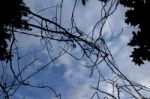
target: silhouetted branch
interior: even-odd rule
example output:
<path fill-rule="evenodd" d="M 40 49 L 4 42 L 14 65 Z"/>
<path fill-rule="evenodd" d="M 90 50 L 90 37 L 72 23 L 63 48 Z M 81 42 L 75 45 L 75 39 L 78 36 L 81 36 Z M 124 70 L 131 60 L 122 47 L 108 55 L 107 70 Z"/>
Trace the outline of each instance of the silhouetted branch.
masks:
<path fill-rule="evenodd" d="M 48 89 L 54 94 L 56 98 L 61 99 L 61 94 L 49 86 L 32 84 L 30 83 L 30 79 L 45 69 L 52 64 L 53 64 L 62 56 L 66 54 L 70 55 L 72 57 L 76 60 L 80 61 L 86 59 L 90 64 L 80 65 L 90 69 L 90 78 L 97 72 L 98 79 L 96 79 L 97 83 L 95 85 L 91 85 L 91 89 L 95 91 L 91 97 L 92 99 L 96 98 L 101 99 L 102 96 L 105 99 L 113 98 L 111 99 L 122 99 L 121 94 L 127 94 L 127 98 L 128 97 L 139 99 L 147 99 L 143 95 L 142 90 L 148 93 L 150 92 L 149 88 L 140 84 L 134 82 L 121 72 L 104 39 L 102 35 L 103 30 L 106 23 L 108 19 L 116 10 L 118 6 L 119 2 L 118 0 L 99 0 L 104 2 L 98 2 L 101 4 L 100 11 L 100 18 L 95 24 L 92 30 L 88 33 L 81 31 L 80 27 L 76 25 L 75 13 L 79 0 L 75 0 L 74 3 L 70 21 L 71 25 L 69 28 L 64 27 L 62 23 L 62 16 L 63 0 L 61 0 L 58 4 L 54 6 L 41 9 L 41 10 L 36 13 L 33 12 L 28 9 L 23 9 L 28 15 L 25 16 L 29 19 L 19 22 L 21 26 L 27 26 L 30 28 L 25 28 L 25 30 L 22 30 L 12 25 L 11 28 L 7 28 L 11 35 L 10 45 L 5 48 L 10 48 L 4 52 L 10 52 L 7 56 L 7 61 L 3 61 L 5 57 L 0 56 L 1 63 L 0 84 L 0 94 L 3 98 L 8 99 L 17 92 L 20 86 L 25 86 L 37 88 L 42 89 Z M 39 38 L 40 43 L 39 50 L 32 51 L 23 55 L 18 51 L 20 50 L 17 38 L 17 35 L 24 35 L 28 37 L 32 36 L 34 38 Z M 39 66 L 33 66 L 39 60 L 40 60 L 37 53 L 42 53 L 43 50 L 46 50 L 48 58 L 48 62 L 43 64 Z M 53 8 L 55 8 L 55 13 L 53 18 L 46 18 L 39 13 Z M 113 74 L 107 77 L 101 73 L 102 71 L 101 69 L 103 62 L 106 69 Z M 56 54 L 51 53 L 51 50 L 55 50 L 56 45 L 52 42 L 60 43 L 59 48 L 60 48 Z M 72 52 L 71 48 L 75 49 L 78 48 L 80 49 L 80 56 Z M 100 85 L 105 83 L 107 87 L 110 86 L 111 92 L 110 92 Z M 25 63 L 22 63 L 23 59 L 27 59 L 26 58 L 31 60 Z M 28 73 L 27 70 L 32 68 L 35 70 L 31 73 Z M 97 37 L 95 37 L 96 33 L 95 30 L 98 29 L 99 33 Z M 82 2 L 85 6 L 88 1 L 82 0 Z M 5 77 L 9 77 L 10 81 L 6 81 Z M 39 31 L 34 33 L 34 30 Z"/>

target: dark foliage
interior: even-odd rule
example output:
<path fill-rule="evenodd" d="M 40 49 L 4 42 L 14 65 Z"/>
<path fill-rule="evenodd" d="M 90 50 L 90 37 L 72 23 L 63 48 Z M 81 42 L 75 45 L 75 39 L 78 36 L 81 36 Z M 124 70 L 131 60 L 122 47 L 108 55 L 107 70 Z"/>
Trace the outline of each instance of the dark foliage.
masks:
<path fill-rule="evenodd" d="M 82 4 L 85 5 L 86 4 L 86 0 L 82 0 Z"/>
<path fill-rule="evenodd" d="M 120 0 L 120 3 L 125 6 L 128 7 L 133 8 L 129 10 L 126 13 L 126 17 L 127 17 L 125 21 L 126 23 L 131 25 L 135 27 L 136 25 L 140 30 L 136 32 L 134 30 L 133 33 L 133 37 L 129 43 L 127 44 L 130 46 L 134 47 L 134 51 L 133 51 L 131 56 L 129 57 L 132 57 L 134 63 L 139 65 L 144 64 L 144 62 L 145 60 L 150 61 L 150 41 L 148 31 L 149 33 L 149 29 L 148 27 L 150 15 L 148 14 L 149 10 L 148 12 L 150 5 L 150 1 L 148 0 Z"/>
<path fill-rule="evenodd" d="M 11 46 L 11 44 L 7 44 L 14 40 L 11 39 L 15 39 L 14 35 L 13 34 L 13 30 L 16 29 L 29 29 L 28 24 L 27 26 L 27 21 L 21 18 L 24 16 L 26 16 L 29 14 L 25 11 L 29 9 L 25 6 L 25 5 L 22 0 L 2 0 L 0 3 L 0 60 L 11 60 L 12 55 L 11 54 L 11 50 L 8 49 L 8 46 Z"/>

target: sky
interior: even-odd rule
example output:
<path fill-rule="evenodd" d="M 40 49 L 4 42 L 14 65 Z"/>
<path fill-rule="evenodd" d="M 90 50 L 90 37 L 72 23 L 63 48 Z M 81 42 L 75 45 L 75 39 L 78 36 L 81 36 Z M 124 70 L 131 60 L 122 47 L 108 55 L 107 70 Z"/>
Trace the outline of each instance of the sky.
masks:
<path fill-rule="evenodd" d="M 90 99 L 93 93 L 93 90 L 91 90 L 90 85 L 95 85 L 97 77 L 96 72 L 93 77 L 89 77 L 90 73 L 89 69 L 82 66 L 79 64 L 88 64 L 87 60 L 78 61 L 74 59 L 68 54 L 65 54 L 59 58 L 55 63 L 52 63 L 43 70 L 30 79 L 31 84 L 41 84 L 43 83 L 54 88 L 57 92 L 62 94 L 62 99 Z M 124 13 L 126 10 L 126 8 L 119 6 L 113 15 L 109 18 L 104 27 L 103 31 L 103 35 L 110 50 L 115 59 L 116 62 L 119 67 L 120 71 L 132 80 L 145 85 L 146 86 L 150 87 L 150 80 L 149 75 L 150 67 L 150 63 L 146 62 L 145 64 L 140 67 L 134 64 L 129 57 L 133 49 L 126 45 L 130 40 L 132 36 L 131 34 L 132 30 L 128 25 L 124 23 Z M 89 0 L 84 7 L 79 1 L 77 4 L 77 8 L 75 12 L 75 20 L 77 25 L 82 31 L 87 32 L 91 31 L 93 27 L 100 17 L 100 5 L 98 0 Z M 18 45 L 23 48 L 19 50 L 22 56 L 26 54 L 24 53 L 29 53 L 36 50 L 40 50 L 35 56 L 40 59 L 33 64 L 33 66 L 26 70 L 23 76 L 26 77 L 27 74 L 34 72 L 35 68 L 45 65 L 49 62 L 48 52 L 46 49 L 42 50 L 39 49 L 42 48 L 41 43 L 42 43 L 39 38 L 32 37 L 28 37 L 24 35 L 18 35 L 17 37 L 19 41 Z M 53 93 L 48 89 L 40 89 L 22 86 L 18 91 L 11 99 L 57 99 Z M 48 7 L 55 6 L 60 0 L 25 0 L 26 4 L 33 12 L 37 12 L 42 9 Z M 62 14 L 62 23 L 64 27 L 69 27 L 70 23 L 71 13 L 73 8 L 74 0 L 64 0 Z M 52 42 L 53 49 L 51 48 L 50 52 L 52 56 L 58 55 L 60 48 L 64 44 L 60 43 Z M 38 14 L 48 18 L 52 18 L 55 13 L 55 9 L 48 9 Z M 32 61 L 35 58 L 31 57 L 35 54 L 33 52 L 31 55 L 27 56 L 20 61 L 24 66 Z M 102 74 L 106 76 L 111 76 L 111 73 L 102 62 L 101 67 Z M 80 50 L 78 47 L 74 50 L 70 50 L 77 54 L 75 55 L 80 55 Z M 104 88 L 108 91 L 112 90 L 108 86 L 104 84 Z M 124 95 L 122 95 L 122 99 L 126 99 Z M 36 29 L 35 32 L 36 34 Z"/>

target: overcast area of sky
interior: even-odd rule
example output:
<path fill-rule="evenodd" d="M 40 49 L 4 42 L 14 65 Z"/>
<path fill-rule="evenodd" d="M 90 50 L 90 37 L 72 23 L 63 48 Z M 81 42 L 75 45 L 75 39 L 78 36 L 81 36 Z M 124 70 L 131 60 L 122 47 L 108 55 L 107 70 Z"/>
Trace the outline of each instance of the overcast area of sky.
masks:
<path fill-rule="evenodd" d="M 58 92 L 62 93 L 62 99 L 88 99 L 92 96 L 92 92 L 89 86 L 93 84 L 94 83 L 96 78 L 89 78 L 90 71 L 88 69 L 81 66 L 78 64 L 86 62 L 85 60 L 83 61 L 78 62 L 74 60 L 69 55 L 65 54 L 64 56 L 60 57 L 58 62 L 55 65 L 48 68 L 34 77 L 32 80 L 33 83 L 40 82 L 46 82 L 46 84 L 52 87 Z M 150 77 L 149 79 L 150 64 L 148 63 L 145 64 L 140 67 L 131 62 L 131 58 L 129 58 L 130 53 L 131 55 L 132 48 L 128 47 L 127 44 L 129 41 L 131 37 L 131 29 L 127 28 L 121 29 L 124 27 L 128 27 L 124 22 L 124 11 L 125 13 L 124 7 L 120 6 L 119 6 L 115 13 L 109 18 L 109 22 L 111 26 L 111 29 L 107 21 L 107 23 L 104 28 L 103 33 L 103 34 L 112 54 L 113 54 L 114 57 L 121 71 L 131 79 L 131 80 L 136 81 L 149 87 L 150 87 Z M 100 7 L 98 0 L 89 0 L 89 1 L 86 6 L 83 6 L 80 1 L 80 4 L 78 1 L 76 12 L 76 20 L 78 27 L 79 27 L 85 32 L 89 32 L 97 21 L 98 21 L 100 12 L 99 9 L 99 5 Z M 39 90 L 33 89 L 26 87 L 28 88 L 23 88 L 23 90 L 19 90 L 19 93 L 15 94 L 15 98 L 13 99 L 23 99 L 25 95 L 27 99 L 56 99 L 51 97 L 55 96 L 51 93 L 47 92 L 47 90 Z M 56 5 L 59 1 L 60 0 L 25 0 L 25 1 L 32 11 L 36 12 L 43 8 L 44 8 Z M 74 2 L 74 0 L 64 0 L 64 3 L 62 15 L 62 24 L 67 27 L 70 20 L 72 10 Z M 36 47 L 40 46 L 40 41 L 39 43 L 38 39 L 32 37 L 28 38 L 24 37 L 21 41 L 22 46 L 26 47 L 26 51 L 31 50 L 31 46 L 36 46 Z M 44 12 L 39 13 L 39 14 L 48 18 L 52 16 L 54 14 L 52 8 L 51 10 L 47 10 Z M 34 65 L 38 65 L 46 63 L 49 60 L 45 59 L 44 59 L 38 62 Z M 109 76 L 111 74 L 106 71 L 105 72 L 105 67 L 103 67 L 103 72 L 104 74 Z M 42 57 L 47 58 L 43 56 L 42 55 L 48 54 L 47 53 L 43 51 L 41 55 L 41 58 Z M 121 32 L 123 33 L 117 38 L 115 38 L 116 35 L 120 33 Z M 109 86 L 106 86 L 106 88 L 109 92 Z M 112 38 L 112 32 L 113 30 L 113 34 L 114 38 Z M 31 69 L 29 72 L 32 71 Z"/>

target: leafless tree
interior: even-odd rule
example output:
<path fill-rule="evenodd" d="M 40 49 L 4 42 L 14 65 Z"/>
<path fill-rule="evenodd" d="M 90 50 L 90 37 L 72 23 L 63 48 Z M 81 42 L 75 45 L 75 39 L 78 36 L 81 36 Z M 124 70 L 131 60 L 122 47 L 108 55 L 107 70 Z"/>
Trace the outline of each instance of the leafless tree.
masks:
<path fill-rule="evenodd" d="M 137 83 L 131 80 L 125 75 L 121 72 L 116 63 L 102 35 L 103 30 L 108 18 L 115 12 L 119 4 L 119 0 L 107 0 L 107 2 L 98 2 L 101 4 L 100 11 L 101 11 L 100 16 L 100 20 L 96 23 L 91 32 L 85 34 L 76 23 L 75 14 L 77 3 L 81 0 L 75 0 L 70 21 L 71 24 L 69 28 L 66 28 L 62 23 L 62 14 L 63 4 L 64 0 L 60 0 L 56 6 L 45 8 L 37 12 L 35 12 L 28 10 L 29 16 L 27 17 L 28 23 L 21 23 L 26 24 L 30 26 L 31 31 L 27 31 L 16 29 L 10 29 L 13 35 L 13 39 L 9 42 L 10 44 L 9 49 L 13 56 L 13 58 L 7 62 L 1 60 L 0 71 L 0 94 L 4 99 L 8 99 L 16 93 L 19 88 L 23 86 L 27 87 L 31 87 L 39 89 L 47 89 L 55 95 L 59 99 L 61 99 L 61 94 L 51 87 L 47 85 L 43 84 L 34 84 L 29 80 L 41 71 L 45 69 L 52 64 L 56 64 L 56 62 L 59 58 L 65 54 L 67 54 L 74 58 L 74 59 L 79 61 L 84 60 L 88 61 L 89 65 L 81 65 L 90 70 L 90 77 L 93 77 L 93 74 L 98 74 L 97 84 L 91 86 L 91 88 L 94 92 L 90 99 L 96 99 L 94 98 L 101 99 L 101 98 L 108 99 L 121 99 L 121 95 L 124 94 L 129 98 L 142 99 L 149 99 L 142 94 L 145 93 L 149 93 L 150 89 L 143 85 Z M 21 35 L 30 36 L 34 38 L 39 38 L 42 47 L 38 48 L 33 51 L 28 52 L 25 54 L 20 53 L 21 48 L 18 44 L 17 35 L 18 37 Z M 48 62 L 43 65 L 37 66 L 33 64 L 39 60 L 38 54 L 42 52 L 45 49 L 48 54 Z M 51 18 L 46 18 L 39 14 L 43 11 L 45 11 L 49 9 L 54 9 L 55 15 Z M 102 72 L 101 68 L 101 64 L 106 64 L 106 69 L 113 73 L 111 77 L 107 77 L 100 72 Z M 112 91 L 110 93 L 102 87 L 102 83 L 103 84 L 111 86 Z M 72 50 L 77 48 L 81 49 L 80 50 L 80 55 L 76 55 Z M 96 29 L 100 31 L 97 37 L 95 37 L 96 33 L 95 31 Z M 30 68 L 35 69 L 31 73 L 27 73 Z M 30 60 L 23 64 L 24 59 L 28 58 Z M 57 47 L 57 53 L 51 53 L 51 50 L 56 50 Z M 57 42 L 58 47 L 54 46 Z"/>

